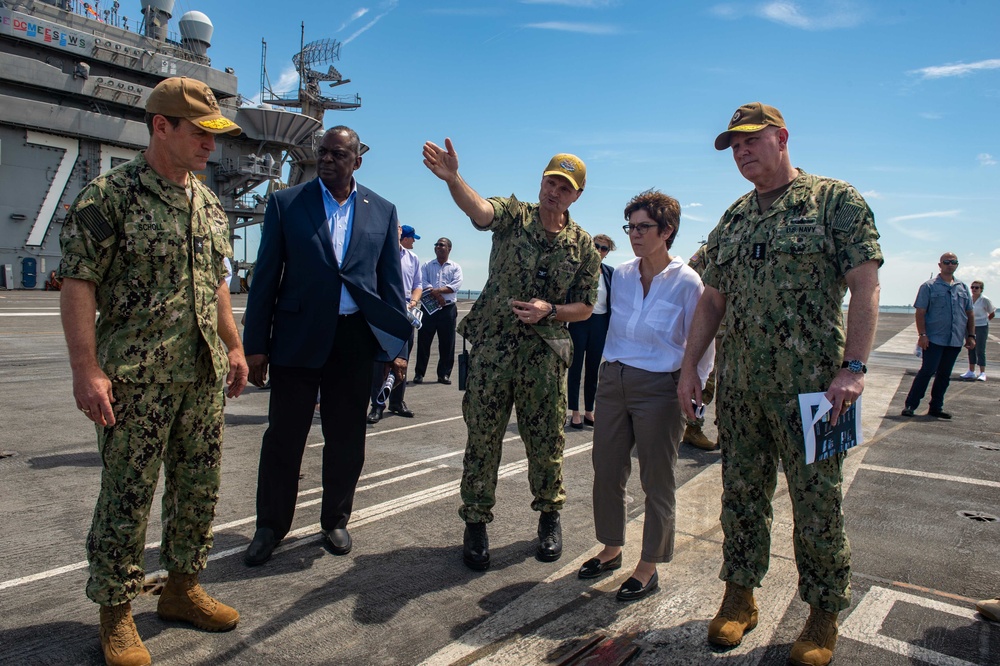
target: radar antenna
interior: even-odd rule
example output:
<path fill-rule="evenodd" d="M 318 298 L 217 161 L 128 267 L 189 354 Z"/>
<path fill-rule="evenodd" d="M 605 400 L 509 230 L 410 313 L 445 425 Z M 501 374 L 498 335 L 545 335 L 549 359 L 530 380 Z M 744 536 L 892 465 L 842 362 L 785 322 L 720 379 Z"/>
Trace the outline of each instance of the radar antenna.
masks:
<path fill-rule="evenodd" d="M 361 107 L 360 95 L 329 96 L 321 94 L 320 83 L 327 83 L 331 87 L 336 87 L 350 82 L 336 68 L 333 63 L 340 59 L 341 43 L 334 38 L 325 38 L 302 45 L 299 52 L 292 57 L 292 61 L 295 66 L 299 76 L 298 90 L 290 93 L 277 93 L 271 90 L 266 71 L 266 65 L 262 63 L 261 98 L 262 103 L 285 107 L 300 108 L 304 114 L 322 121 L 326 110 L 352 110 Z M 304 21 L 301 26 L 302 34 L 302 42 L 304 42 Z M 319 70 L 326 65 L 326 71 Z"/>

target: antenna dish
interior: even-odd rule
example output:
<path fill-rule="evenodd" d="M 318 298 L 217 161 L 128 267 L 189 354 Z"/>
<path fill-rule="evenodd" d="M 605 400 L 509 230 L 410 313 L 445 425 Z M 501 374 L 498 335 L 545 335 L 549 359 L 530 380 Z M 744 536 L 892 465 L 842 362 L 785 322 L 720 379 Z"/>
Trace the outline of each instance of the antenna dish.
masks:
<path fill-rule="evenodd" d="M 330 63 L 340 59 L 340 53 L 341 43 L 331 37 L 311 42 L 303 47 L 301 51 L 293 56 L 292 60 L 297 69 L 304 66 L 308 68 L 314 65 Z"/>

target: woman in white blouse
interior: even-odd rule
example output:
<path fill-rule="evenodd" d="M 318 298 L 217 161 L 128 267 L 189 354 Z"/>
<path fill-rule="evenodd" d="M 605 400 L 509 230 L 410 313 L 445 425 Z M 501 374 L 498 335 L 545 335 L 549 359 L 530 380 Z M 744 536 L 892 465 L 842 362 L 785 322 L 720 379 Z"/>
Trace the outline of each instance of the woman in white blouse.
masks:
<path fill-rule="evenodd" d="M 677 200 L 652 189 L 635 196 L 625 208 L 626 229 L 636 258 L 614 269 L 612 312 L 598 387 L 593 452 L 594 477 L 593 506 L 597 540 L 605 546 L 595 557 L 585 562 L 578 574 L 580 578 L 594 578 L 621 567 L 626 525 L 626 486 L 631 470 L 631 450 L 636 448 L 645 500 L 645 515 L 640 559 L 631 577 L 620 588 L 616 597 L 623 602 L 641 598 L 658 588 L 657 563 L 670 561 L 674 552 L 675 490 L 674 470 L 684 423 L 676 392 L 676 384 L 695 307 L 704 287 L 695 271 L 669 252 L 679 228 L 680 206 Z M 703 384 L 714 361 L 714 346 L 708 350 L 698 366 Z"/>

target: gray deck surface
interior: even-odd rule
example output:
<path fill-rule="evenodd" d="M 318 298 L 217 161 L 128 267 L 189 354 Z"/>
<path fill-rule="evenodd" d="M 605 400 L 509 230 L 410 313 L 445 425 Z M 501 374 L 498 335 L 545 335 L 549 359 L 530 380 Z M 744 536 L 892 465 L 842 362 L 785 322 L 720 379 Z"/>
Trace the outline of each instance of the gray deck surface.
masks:
<path fill-rule="evenodd" d="M 576 569 L 597 551 L 591 512 L 591 429 L 567 431 L 565 475 L 569 500 L 564 511 L 564 557 L 552 564 L 534 559 L 536 516 L 531 510 L 524 453 L 513 418 L 503 456 L 495 520 L 489 527 L 494 566 L 483 574 L 462 565 L 458 491 L 465 437 L 458 387 L 433 384 L 407 387 L 406 399 L 417 418 L 388 417 L 368 431 L 367 460 L 350 525 L 355 550 L 346 557 L 335 557 L 319 544 L 320 433 L 317 418 L 307 447 L 293 532 L 264 567 L 246 568 L 240 557 L 253 533 L 257 461 L 269 394 L 254 388 L 227 405 L 223 484 L 215 522 L 216 544 L 202 581 L 210 592 L 242 612 L 240 627 L 226 634 L 210 634 L 158 620 L 154 597 L 141 597 L 132 604 L 140 632 L 156 664 L 547 664 L 592 635 L 633 636 L 642 650 L 633 664 L 783 664 L 809 610 L 798 598 L 788 497 L 781 479 L 776 496 L 770 571 L 757 593 L 761 623 L 738 648 L 722 653 L 709 648 L 704 635 L 722 594 L 719 455 L 682 446 L 678 469 L 678 535 L 674 562 L 659 566 L 661 590 L 643 601 L 623 606 L 613 595 L 637 561 L 643 499 L 636 470 L 630 483 L 629 536 L 624 568 L 596 582 L 578 580 Z M 986 383 L 954 381 L 945 404 L 954 421 L 898 416 L 919 360 L 913 357 L 912 315 L 882 315 L 867 378 L 863 416 L 866 442 L 847 457 L 845 513 L 853 552 L 853 606 L 842 617 L 835 665 L 1000 664 L 1000 627 L 976 615 L 973 600 L 1000 594 L 1000 522 L 969 519 L 962 512 L 1000 516 L 1000 370 Z M 101 664 L 96 607 L 83 594 L 86 575 L 84 544 L 101 475 L 93 428 L 75 409 L 56 293 L 0 292 L 0 452 L 0 520 L 0 664 Z M 158 572 L 159 499 L 156 498 L 147 535 L 147 573 Z M 1000 363 L 996 331 L 988 347 L 988 361 Z M 234 296 L 234 307 L 241 312 L 246 297 Z M 965 370 L 963 353 L 955 373 Z"/>

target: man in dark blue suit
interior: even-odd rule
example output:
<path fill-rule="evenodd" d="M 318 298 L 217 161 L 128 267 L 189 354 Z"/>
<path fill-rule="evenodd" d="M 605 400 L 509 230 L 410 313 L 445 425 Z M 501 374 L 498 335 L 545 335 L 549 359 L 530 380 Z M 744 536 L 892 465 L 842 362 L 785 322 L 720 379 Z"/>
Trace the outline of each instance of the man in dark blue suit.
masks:
<path fill-rule="evenodd" d="M 373 361 L 392 361 L 397 377 L 404 377 L 410 328 L 404 309 L 395 206 L 355 181 L 353 174 L 362 164 L 359 136 L 349 128 L 340 126 L 327 130 L 317 151 L 318 179 L 272 194 L 268 200 L 254 278 L 248 299 L 244 341 L 251 383 L 263 387 L 270 367 L 269 425 L 263 437 L 258 478 L 256 534 L 243 557 L 247 566 L 263 564 L 290 529 L 296 502 L 301 461 L 318 391 L 322 394 L 320 410 L 325 443 L 323 453 L 321 528 L 329 548 L 337 555 L 348 554 L 353 543 L 346 528 L 352 509 L 355 488 L 363 466 L 367 407 Z"/>

